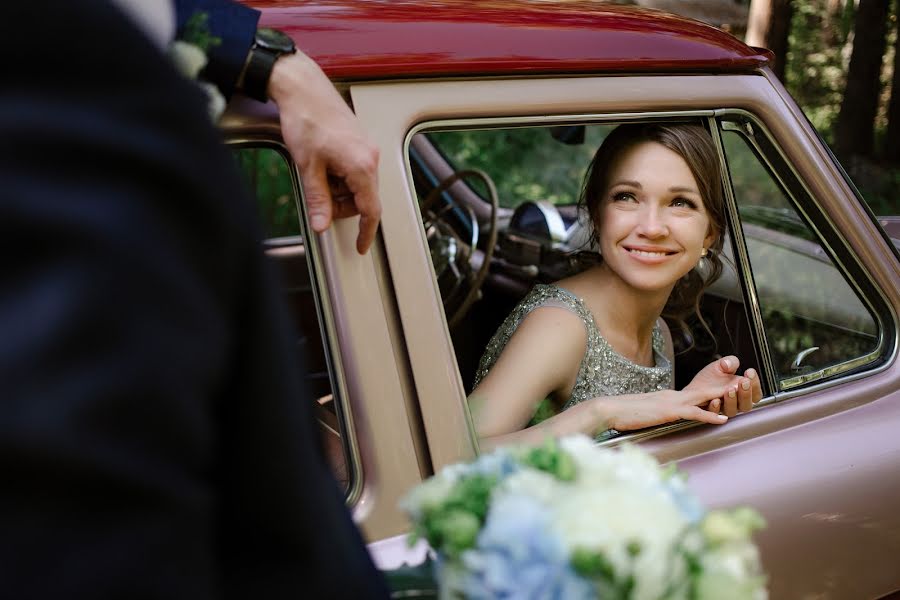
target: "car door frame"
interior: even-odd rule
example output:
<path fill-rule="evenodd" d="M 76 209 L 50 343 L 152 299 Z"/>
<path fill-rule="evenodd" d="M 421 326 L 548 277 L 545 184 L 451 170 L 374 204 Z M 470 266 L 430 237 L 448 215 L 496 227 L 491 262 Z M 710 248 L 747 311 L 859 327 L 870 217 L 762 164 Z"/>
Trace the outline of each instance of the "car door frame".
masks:
<path fill-rule="evenodd" d="M 879 366 L 837 381 L 827 381 L 772 396 L 769 405 L 732 420 L 726 427 L 675 425 L 646 434 L 626 435 L 614 442 L 637 441 L 663 461 L 678 461 L 705 503 L 714 506 L 748 502 L 757 506 L 770 521 L 770 529 L 761 536 L 764 560 L 779 593 L 808 592 L 817 580 L 838 589 L 860 591 L 853 548 L 857 542 L 895 552 L 892 542 L 872 533 L 847 532 L 854 545 L 810 553 L 811 545 L 800 545 L 810 556 L 800 561 L 782 551 L 784 539 L 797 539 L 828 526 L 828 519 L 806 518 L 810 514 L 838 514 L 873 508 L 827 484 L 835 469 L 848 474 L 855 464 L 868 462 L 866 427 L 884 432 L 885 422 L 900 422 L 900 368 L 897 359 L 897 317 L 900 307 L 900 278 L 894 253 L 807 121 L 768 68 L 757 72 L 729 75 L 629 75 L 355 83 L 349 87 L 355 111 L 381 151 L 379 182 L 384 208 L 382 226 L 385 252 L 410 366 L 413 388 L 433 469 L 474 456 L 477 445 L 419 214 L 406 150 L 411 134 L 425 123 L 464 119 L 505 123 L 569 121 L 685 114 L 713 116 L 721 109 L 746 111 L 761 122 L 843 238 L 850 251 L 884 299 L 889 315 L 890 353 Z M 868 566 L 874 577 L 866 589 L 873 595 L 900 588 L 896 576 Z M 815 484 L 833 490 L 831 512 L 813 510 Z M 900 466 L 900 442 L 885 442 L 884 466 Z M 900 500 L 900 485 L 883 477 L 878 492 Z M 808 465 L 784 460 L 797 454 L 808 458 Z M 883 509 L 871 518 L 897 522 Z M 740 485 L 751 475 L 755 486 Z M 852 394 L 845 391 L 853 380 Z"/>

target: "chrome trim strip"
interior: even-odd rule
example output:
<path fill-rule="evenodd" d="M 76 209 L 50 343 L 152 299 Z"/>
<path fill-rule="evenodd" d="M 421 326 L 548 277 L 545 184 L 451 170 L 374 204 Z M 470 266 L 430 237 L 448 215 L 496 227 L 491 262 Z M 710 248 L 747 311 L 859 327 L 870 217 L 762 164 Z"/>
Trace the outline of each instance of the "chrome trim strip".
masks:
<path fill-rule="evenodd" d="M 778 383 L 776 379 L 774 363 L 771 353 L 752 270 L 745 238 L 737 206 L 732 182 L 719 126 L 719 120 L 710 116 L 708 123 L 719 158 L 721 174 L 724 186 L 727 219 L 731 230 L 731 240 L 734 254 L 737 260 L 738 277 L 743 281 L 742 287 L 746 302 L 745 310 L 748 311 L 753 325 L 751 332 L 755 340 L 762 364 L 763 372 L 768 388 L 773 395 L 779 391 Z"/>
<path fill-rule="evenodd" d="M 344 429 L 340 436 L 344 445 L 349 469 L 349 485 L 346 491 L 345 502 L 347 506 L 353 506 L 360 498 L 363 490 L 364 474 L 359 446 L 355 437 L 354 419 L 348 399 L 347 386 L 340 354 L 335 322 L 323 267 L 318 237 L 309 233 L 312 229 L 308 221 L 298 169 L 285 145 L 268 137 L 246 137 L 226 139 L 226 145 L 231 149 L 251 146 L 256 147 L 269 147 L 279 152 L 288 164 L 297 203 L 297 211 L 300 216 L 301 240 L 311 240 L 312 244 L 305 244 L 307 265 L 310 270 L 313 296 L 317 312 L 321 317 L 319 324 L 325 350 L 325 357 L 333 392 L 337 416 Z"/>
<path fill-rule="evenodd" d="M 829 366 L 816 371 L 781 380 L 782 388 L 786 390 L 814 381 L 827 378 L 845 371 L 859 367 L 874 361 L 879 357 L 880 351 L 876 347 L 876 350 L 862 356 Z"/>
<path fill-rule="evenodd" d="M 832 262 L 855 292 L 859 300 L 869 309 L 878 329 L 878 342 L 875 349 L 868 354 L 800 376 L 780 380 L 782 392 L 816 380 L 836 375 L 874 361 L 881 355 L 888 341 L 887 336 L 888 325 L 893 324 L 893 351 L 881 367 L 865 372 L 872 375 L 885 369 L 897 356 L 900 333 L 896 326 L 897 318 L 883 291 L 868 275 L 868 271 L 851 250 L 846 239 L 811 192 L 806 182 L 796 170 L 766 126 L 754 114 L 742 109 L 721 109 L 715 111 L 716 119 L 735 117 L 746 119 L 764 135 L 798 183 L 809 202 L 816 208 L 830 229 L 830 233 L 841 245 L 843 249 L 879 296 L 882 306 L 888 313 L 893 323 L 885 323 L 881 313 L 873 305 L 868 295 L 863 292 L 854 278 L 850 277 L 840 255 L 794 196 L 756 141 L 754 131 L 749 136 L 739 125 L 729 129 L 740 133 L 743 138 L 751 144 L 784 191 L 791 204 L 802 216 L 805 222 L 817 236 Z M 826 387 L 850 379 L 841 378 L 821 387 Z M 779 392 L 776 399 L 781 400 L 787 396 Z"/>

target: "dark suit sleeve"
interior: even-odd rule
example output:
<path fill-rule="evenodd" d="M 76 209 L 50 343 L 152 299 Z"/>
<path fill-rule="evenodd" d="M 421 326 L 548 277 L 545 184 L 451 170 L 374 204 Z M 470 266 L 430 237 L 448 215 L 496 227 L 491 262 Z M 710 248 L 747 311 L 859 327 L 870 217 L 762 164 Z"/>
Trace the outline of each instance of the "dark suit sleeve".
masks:
<path fill-rule="evenodd" d="M 318 451 L 305 390 L 300 385 L 279 298 L 271 286 L 259 248 L 254 213 L 221 140 L 208 121 L 202 97 L 120 14 L 103 2 L 67 3 L 34 0 L 6 6 L 0 26 L 0 53 L 11 59 L 0 90 L 0 377 L 0 596 L 19 599 L 144 598 L 203 600 L 209 598 L 384 597 L 384 588 Z M 35 47 L 27 24 L 38 22 L 55 44 Z"/>
<path fill-rule="evenodd" d="M 246 7 L 229 0 L 175 0 L 177 23 L 176 37 L 182 37 L 187 20 L 199 12 L 206 13 L 209 32 L 222 42 L 207 51 L 209 62 L 201 74 L 201 77 L 215 84 L 227 99 L 231 97 L 253 41 L 260 14 L 259 11 Z"/>

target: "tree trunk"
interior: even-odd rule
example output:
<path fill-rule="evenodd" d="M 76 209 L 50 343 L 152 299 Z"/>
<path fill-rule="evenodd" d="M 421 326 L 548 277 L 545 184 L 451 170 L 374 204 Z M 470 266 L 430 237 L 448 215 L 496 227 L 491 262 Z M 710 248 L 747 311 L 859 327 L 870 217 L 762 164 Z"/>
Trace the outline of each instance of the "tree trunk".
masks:
<path fill-rule="evenodd" d="M 900 24 L 897 24 L 898 29 L 895 41 L 892 83 L 890 101 L 888 107 L 888 120 L 887 135 L 884 150 L 884 158 L 891 165 L 900 167 Z M 895 14 L 900 16 L 900 0 L 895 2 Z"/>
<path fill-rule="evenodd" d="M 841 20 L 844 8 L 844 2 L 841 0 L 827 0 L 826 5 L 826 12 L 823 24 L 823 28 L 822 38 L 825 44 L 832 46 L 845 42 L 841 38 L 840 34 L 841 26 Z"/>
<path fill-rule="evenodd" d="M 793 11 L 792 0 L 752 0 L 748 17 L 748 24 L 746 41 L 749 45 L 767 48 L 775 54 L 775 60 L 771 68 L 780 80 L 784 81 L 785 67 L 788 48 L 788 39 Z"/>
<path fill-rule="evenodd" d="M 847 162 L 855 156 L 874 157 L 874 124 L 879 100 L 881 67 L 886 44 L 886 34 L 889 0 L 860 0 L 856 18 L 853 46 L 845 91 L 835 130 L 835 142 L 837 153 Z"/>

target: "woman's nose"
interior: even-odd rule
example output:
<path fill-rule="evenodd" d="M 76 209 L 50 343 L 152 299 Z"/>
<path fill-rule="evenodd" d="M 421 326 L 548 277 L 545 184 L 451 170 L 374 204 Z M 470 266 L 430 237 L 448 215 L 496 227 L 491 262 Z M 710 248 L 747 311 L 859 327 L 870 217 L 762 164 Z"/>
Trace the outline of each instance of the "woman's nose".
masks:
<path fill-rule="evenodd" d="M 638 225 L 638 233 L 649 238 L 658 238 L 668 235 L 668 227 L 663 216 L 657 207 L 651 206 L 647 206 L 641 213 Z"/>

